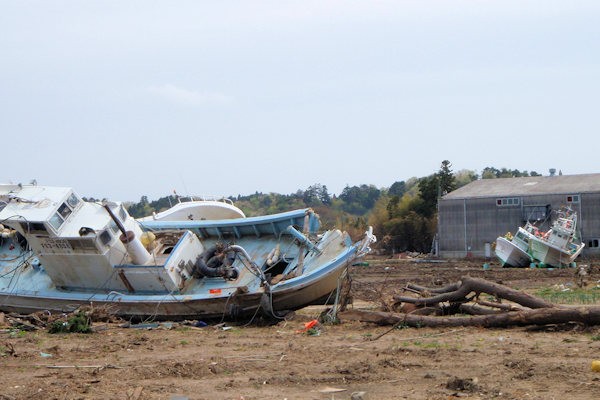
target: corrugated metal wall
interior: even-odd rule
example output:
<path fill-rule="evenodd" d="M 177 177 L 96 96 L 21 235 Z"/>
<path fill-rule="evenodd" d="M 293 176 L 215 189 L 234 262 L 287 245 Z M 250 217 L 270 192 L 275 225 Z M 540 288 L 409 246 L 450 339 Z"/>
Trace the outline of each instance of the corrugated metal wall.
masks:
<path fill-rule="evenodd" d="M 446 257 L 485 256 L 485 244 L 495 242 L 496 238 L 509 232 L 514 234 L 519 226 L 524 225 L 532 206 L 541 206 L 550 205 L 550 210 L 557 210 L 567 203 L 567 195 L 559 194 L 555 195 L 546 195 L 519 197 L 519 204 L 497 206 L 497 197 L 463 199 L 442 199 L 439 204 L 438 237 L 439 256 Z M 600 240 L 600 193 L 574 194 L 579 196 L 579 202 L 571 203 L 571 208 L 578 213 L 580 230 L 584 241 L 587 246 L 583 254 L 594 255 L 600 255 L 600 248 L 598 244 Z M 547 230 L 548 224 L 538 224 L 537 225 Z"/>

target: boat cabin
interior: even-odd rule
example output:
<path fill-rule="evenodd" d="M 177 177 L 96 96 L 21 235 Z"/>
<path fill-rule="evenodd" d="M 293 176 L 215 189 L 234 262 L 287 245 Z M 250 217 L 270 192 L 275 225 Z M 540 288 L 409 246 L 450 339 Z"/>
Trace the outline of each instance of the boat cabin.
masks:
<path fill-rule="evenodd" d="M 48 187 L 33 185 L 0 185 L 0 197 L 5 205 L 0 212 L 0 221 L 23 236 L 39 261 L 31 265 L 43 269 L 57 288 L 97 291 L 173 292 L 182 289 L 189 276 L 188 271 L 204 249 L 195 235 L 185 231 L 152 239 L 151 252 L 139 241 L 143 233 L 136 220 L 132 218 L 120 203 L 102 204 L 84 201 L 69 187 Z"/>

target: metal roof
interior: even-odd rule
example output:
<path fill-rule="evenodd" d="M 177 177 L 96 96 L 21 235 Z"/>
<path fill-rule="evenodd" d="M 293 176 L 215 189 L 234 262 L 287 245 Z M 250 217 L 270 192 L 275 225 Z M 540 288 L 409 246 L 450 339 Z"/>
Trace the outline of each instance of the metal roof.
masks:
<path fill-rule="evenodd" d="M 444 196 L 442 200 L 477 198 L 488 197 L 523 196 L 554 194 L 573 194 L 595 192 L 600 192 L 600 174 L 582 174 L 580 175 L 540 176 L 530 177 L 507 178 L 489 179 L 481 179 L 470 183 Z"/>

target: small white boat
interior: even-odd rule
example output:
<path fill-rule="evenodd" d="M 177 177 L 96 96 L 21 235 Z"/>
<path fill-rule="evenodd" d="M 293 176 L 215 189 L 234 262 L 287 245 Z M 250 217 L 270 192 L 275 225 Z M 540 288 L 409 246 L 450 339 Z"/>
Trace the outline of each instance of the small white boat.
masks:
<path fill-rule="evenodd" d="M 138 221 L 148 221 L 152 220 L 161 221 L 210 220 L 218 220 L 240 218 L 245 218 L 244 212 L 233 204 L 231 200 L 226 198 L 216 199 L 217 198 L 209 199 L 202 197 L 181 197 L 177 196 L 178 201 L 175 205 L 164 211 L 158 213 L 154 213 L 150 216 L 139 218 Z"/>
<path fill-rule="evenodd" d="M 519 228 L 516 234 L 513 237 L 509 232 L 507 235 L 498 237 L 496 241 L 495 252 L 503 267 L 524 267 L 529 266 L 532 260 L 531 256 L 528 254 L 529 242 L 529 233 L 522 228 Z"/>
<path fill-rule="evenodd" d="M 95 203 L 85 201 L 70 188 L 29 185 L 0 185 L 0 221 L 4 226 L 0 240 L 0 311 L 27 313 L 44 310 L 52 312 L 69 312 L 83 305 L 108 306 L 118 315 L 139 318 L 151 316 L 160 319 L 199 318 L 232 318 L 252 316 L 259 312 L 272 317 L 313 304 L 324 304 L 332 301 L 350 264 L 370 251 L 369 245 L 376 240 L 370 229 L 361 240 L 353 242 L 347 233 L 334 229 L 321 232 L 318 216 L 309 208 L 267 216 L 214 220 L 151 220 L 135 221 L 120 203 Z"/>

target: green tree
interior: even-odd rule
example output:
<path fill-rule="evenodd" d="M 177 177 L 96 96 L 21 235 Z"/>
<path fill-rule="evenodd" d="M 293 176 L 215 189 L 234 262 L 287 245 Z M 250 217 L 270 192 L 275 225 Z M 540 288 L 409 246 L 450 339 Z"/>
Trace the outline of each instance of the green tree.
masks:
<path fill-rule="evenodd" d="M 478 179 L 478 175 L 476 172 L 472 170 L 463 169 L 454 173 L 456 185 L 458 189 L 459 188 L 465 185 Z"/>
<path fill-rule="evenodd" d="M 431 217 L 436 211 L 438 199 L 441 193 L 440 183 L 437 174 L 434 174 L 420 179 L 419 184 L 420 198 L 423 200 L 418 209 L 414 210 L 419 214 L 426 217 Z"/>
<path fill-rule="evenodd" d="M 456 179 L 451 169 L 452 165 L 449 160 L 443 160 L 440 168 L 437 174 L 437 177 L 439 181 L 440 191 L 441 191 L 440 196 L 451 192 L 456 189 L 457 185 L 456 184 Z"/>
<path fill-rule="evenodd" d="M 389 194 L 395 196 L 402 197 L 407 190 L 406 183 L 405 181 L 398 181 L 393 183 L 390 187 L 388 191 Z"/>
<path fill-rule="evenodd" d="M 382 192 L 373 185 L 368 185 L 364 184 L 360 186 L 345 187 L 339 197 L 343 202 L 342 209 L 347 212 L 354 215 L 365 215 L 375 204 Z"/>

